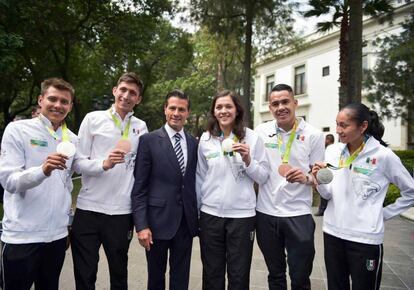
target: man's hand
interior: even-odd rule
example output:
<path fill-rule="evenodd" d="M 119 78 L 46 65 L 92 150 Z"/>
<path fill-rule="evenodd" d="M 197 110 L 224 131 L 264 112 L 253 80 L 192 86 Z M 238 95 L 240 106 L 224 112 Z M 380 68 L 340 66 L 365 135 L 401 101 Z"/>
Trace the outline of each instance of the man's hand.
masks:
<path fill-rule="evenodd" d="M 104 160 L 103 165 L 103 169 L 106 170 L 113 168 L 116 164 L 123 163 L 125 162 L 124 156 L 126 155 L 126 152 L 122 150 L 114 148 L 109 154 L 106 160 Z"/>
<path fill-rule="evenodd" d="M 302 172 L 300 168 L 293 168 L 289 170 L 286 175 L 286 180 L 291 183 L 297 182 L 302 184 L 306 184 L 308 180 L 305 173 Z"/>
<path fill-rule="evenodd" d="M 61 170 L 67 169 L 66 164 L 66 160 L 68 160 L 67 156 L 60 153 L 51 153 L 53 154 L 49 154 L 42 166 L 43 171 L 46 176 L 50 176 L 52 171 L 56 169 Z"/>
<path fill-rule="evenodd" d="M 137 233 L 139 244 L 143 247 L 148 251 L 150 250 L 150 247 L 153 243 L 152 237 L 152 233 L 150 229 L 148 228 L 142 230 Z"/>
<path fill-rule="evenodd" d="M 240 154 L 242 159 L 246 166 L 249 166 L 251 161 L 250 152 L 250 148 L 248 144 L 244 143 L 234 143 L 232 148 L 233 148 L 234 151 L 239 153 Z"/>

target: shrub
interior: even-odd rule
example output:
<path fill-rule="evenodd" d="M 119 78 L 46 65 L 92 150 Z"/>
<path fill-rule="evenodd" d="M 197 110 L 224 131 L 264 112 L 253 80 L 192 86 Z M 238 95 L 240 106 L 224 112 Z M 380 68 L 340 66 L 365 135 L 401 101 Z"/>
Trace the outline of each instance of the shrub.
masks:
<path fill-rule="evenodd" d="M 402 163 L 411 175 L 413 175 L 414 167 L 414 150 L 398 150 L 394 151 L 399 158 L 400 158 Z M 400 197 L 400 191 L 396 185 L 392 184 L 390 184 L 387 194 L 384 201 L 384 206 L 394 203 L 396 199 Z"/>
<path fill-rule="evenodd" d="M 384 207 L 395 202 L 395 200 L 401 196 L 399 188 L 395 185 L 394 184 L 390 184 L 387 194 L 384 201 Z"/>

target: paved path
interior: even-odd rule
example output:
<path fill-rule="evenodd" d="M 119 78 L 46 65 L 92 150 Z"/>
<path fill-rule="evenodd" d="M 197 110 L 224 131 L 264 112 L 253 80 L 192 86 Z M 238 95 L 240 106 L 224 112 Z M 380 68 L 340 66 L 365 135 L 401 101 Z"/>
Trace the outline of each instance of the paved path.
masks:
<path fill-rule="evenodd" d="M 381 289 L 388 290 L 414 289 L 414 222 L 397 217 L 386 223 L 384 249 L 384 263 Z M 129 254 L 129 290 L 136 290 L 146 289 L 146 263 L 144 250 L 139 245 L 136 239 L 131 242 Z M 323 243 L 321 227 L 322 217 L 315 217 L 316 227 L 315 237 L 316 253 L 313 271 L 311 277 L 313 290 L 321 290 L 326 289 L 326 271 L 324 266 L 323 251 Z M 254 290 L 267 289 L 267 270 L 261 253 L 256 243 L 255 245 L 252 263 L 250 289 Z M 201 289 L 201 277 L 202 269 L 198 239 L 194 239 L 191 270 L 190 289 L 195 290 Z M 72 261 L 71 252 L 67 251 L 65 262 L 60 281 L 60 290 L 71 290 L 75 289 L 72 267 Z M 109 290 L 109 274 L 105 255 L 101 251 L 101 256 L 96 287 L 97 290 Z"/>

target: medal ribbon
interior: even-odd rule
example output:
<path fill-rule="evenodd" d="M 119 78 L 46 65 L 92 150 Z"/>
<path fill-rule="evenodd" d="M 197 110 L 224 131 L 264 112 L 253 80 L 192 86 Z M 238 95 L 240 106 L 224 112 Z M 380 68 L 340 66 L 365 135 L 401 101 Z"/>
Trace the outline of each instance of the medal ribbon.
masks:
<path fill-rule="evenodd" d="M 229 152 L 225 152 L 223 149 L 223 156 L 234 156 L 234 151 Z M 232 138 L 235 143 L 238 143 L 239 141 L 238 137 L 235 134 L 233 138 Z M 220 137 L 221 141 L 225 140 L 224 139 L 224 134 L 225 133 L 221 132 Z"/>
<path fill-rule="evenodd" d="M 287 164 L 289 160 L 291 148 L 294 140 L 295 138 L 297 126 L 297 121 L 295 121 L 295 123 L 289 137 L 288 143 L 286 144 L 286 148 L 282 158 L 282 163 L 283 163 Z M 280 133 L 279 135 L 278 133 L 278 144 L 279 150 L 281 153 L 282 155 L 281 149 L 283 145 L 283 140 Z"/>
<path fill-rule="evenodd" d="M 344 168 L 349 167 L 352 163 L 358 156 L 359 154 L 363 149 L 365 145 L 365 140 L 358 148 L 355 152 L 344 161 L 344 158 L 346 146 L 345 147 L 341 154 L 339 162 L 339 166 L 340 168 Z"/>
<path fill-rule="evenodd" d="M 122 140 L 128 140 L 130 124 L 131 124 L 131 117 L 129 117 L 129 120 L 127 124 L 123 130 L 122 127 L 121 123 L 119 119 L 117 119 L 115 115 L 111 113 L 110 108 L 108 111 L 116 127 L 120 129 L 122 136 Z"/>
<path fill-rule="evenodd" d="M 61 142 L 67 142 L 71 140 L 69 138 L 67 126 L 65 122 L 63 122 L 61 126 L 62 128 L 62 137 Z M 39 117 L 40 120 L 43 124 L 49 133 L 55 140 L 59 140 L 60 139 L 56 132 L 51 128 Z"/>

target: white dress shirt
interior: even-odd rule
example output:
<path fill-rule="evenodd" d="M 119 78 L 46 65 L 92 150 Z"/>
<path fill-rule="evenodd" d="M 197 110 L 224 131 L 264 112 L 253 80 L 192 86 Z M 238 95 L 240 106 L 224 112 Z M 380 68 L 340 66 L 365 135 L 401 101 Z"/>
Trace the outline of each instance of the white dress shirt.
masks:
<path fill-rule="evenodd" d="M 185 135 L 183 127 L 179 132 L 177 132 L 168 125 L 168 123 L 166 123 L 165 126 L 164 126 L 170 139 L 173 149 L 176 141 L 175 142 L 175 137 L 174 137 L 176 133 L 179 133 L 181 137 L 180 140 L 180 142 L 184 157 L 184 161 L 185 169 L 187 166 L 188 153 L 187 150 L 187 144 Z"/>

